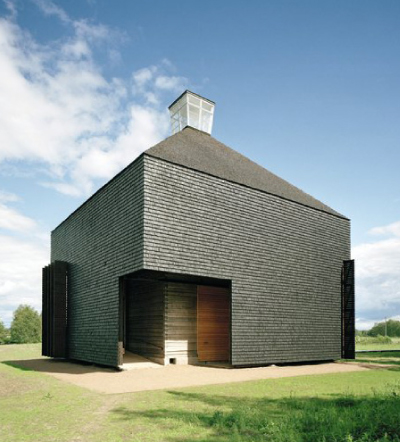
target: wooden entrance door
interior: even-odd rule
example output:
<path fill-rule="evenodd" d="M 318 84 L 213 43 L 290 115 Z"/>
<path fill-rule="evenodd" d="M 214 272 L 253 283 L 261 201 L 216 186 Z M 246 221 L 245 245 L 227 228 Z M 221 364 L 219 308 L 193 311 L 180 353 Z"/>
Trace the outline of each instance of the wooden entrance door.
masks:
<path fill-rule="evenodd" d="M 229 361 L 230 357 L 230 289 L 220 287 L 202 286 L 198 286 L 197 293 L 197 352 L 199 361 Z"/>

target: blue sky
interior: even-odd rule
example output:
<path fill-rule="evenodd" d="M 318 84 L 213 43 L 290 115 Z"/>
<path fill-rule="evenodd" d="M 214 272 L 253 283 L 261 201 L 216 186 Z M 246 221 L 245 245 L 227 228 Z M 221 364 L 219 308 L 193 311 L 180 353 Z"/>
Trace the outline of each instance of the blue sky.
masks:
<path fill-rule="evenodd" d="M 0 0 L 0 319 L 8 325 L 17 306 L 27 302 L 40 310 L 41 268 L 49 262 L 49 232 L 91 194 L 144 150 L 169 135 L 167 107 L 186 87 L 216 102 L 213 136 L 352 219 L 352 253 L 357 262 L 357 326 L 364 329 L 385 317 L 400 316 L 400 123 L 400 1 L 326 0 L 175 1 L 149 0 L 145 2 L 93 0 Z"/>

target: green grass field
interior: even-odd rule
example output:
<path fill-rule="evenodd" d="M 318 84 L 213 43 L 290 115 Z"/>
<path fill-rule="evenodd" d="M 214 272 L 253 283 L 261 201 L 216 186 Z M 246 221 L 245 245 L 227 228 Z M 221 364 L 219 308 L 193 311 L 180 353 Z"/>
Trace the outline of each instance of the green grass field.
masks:
<path fill-rule="evenodd" d="M 217 442 L 239 441 L 248 442 L 268 441 L 281 442 L 374 442 L 400 441 L 400 354 L 393 355 L 395 365 L 356 373 L 307 376 L 182 389 L 114 395 L 99 394 L 65 383 L 47 375 L 20 369 L 10 365 L 10 361 L 20 359 L 37 359 L 41 350 L 38 345 L 0 346 L 0 366 L 0 441 L 5 442 L 76 442 L 80 441 L 91 442 L 161 441 L 180 442 L 186 441 Z M 363 361 L 380 362 L 376 354 L 363 354 Z"/>
<path fill-rule="evenodd" d="M 400 352 L 400 338 L 391 338 L 392 343 L 379 343 L 369 342 L 367 341 L 372 341 L 375 339 L 371 338 L 369 339 L 365 337 L 363 337 L 363 342 L 356 342 L 356 350 L 399 350 Z"/>

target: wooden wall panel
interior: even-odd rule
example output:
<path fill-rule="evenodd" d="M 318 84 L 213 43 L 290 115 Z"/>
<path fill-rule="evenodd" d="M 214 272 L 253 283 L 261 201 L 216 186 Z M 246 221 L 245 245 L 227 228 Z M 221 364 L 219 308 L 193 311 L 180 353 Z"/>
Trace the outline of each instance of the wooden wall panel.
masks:
<path fill-rule="evenodd" d="M 198 286 L 197 295 L 197 349 L 199 361 L 229 361 L 230 357 L 230 290 L 227 288 L 204 286 Z"/>
<path fill-rule="evenodd" d="M 57 261 L 43 268 L 42 279 L 42 355 L 52 357 L 67 357 L 67 262 Z"/>
<path fill-rule="evenodd" d="M 176 359 L 177 363 L 186 363 L 197 356 L 196 310 L 197 288 L 196 284 L 191 284 L 168 282 L 166 285 L 166 302 L 165 339 L 165 354 L 167 361 L 172 358 Z"/>
<path fill-rule="evenodd" d="M 164 283 L 156 281 L 132 281 L 127 282 L 126 293 L 127 298 L 126 327 L 126 349 L 131 352 L 147 357 L 154 358 L 164 358 L 164 311 L 165 307 L 164 298 Z"/>
<path fill-rule="evenodd" d="M 355 359 L 355 271 L 354 260 L 347 260 L 343 262 L 342 275 L 342 357 L 348 359 Z"/>

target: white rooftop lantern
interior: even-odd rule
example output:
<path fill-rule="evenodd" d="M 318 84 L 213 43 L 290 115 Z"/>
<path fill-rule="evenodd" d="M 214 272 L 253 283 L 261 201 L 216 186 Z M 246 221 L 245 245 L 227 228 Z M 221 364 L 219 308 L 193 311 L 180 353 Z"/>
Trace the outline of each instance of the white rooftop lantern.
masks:
<path fill-rule="evenodd" d="M 170 116 L 171 120 L 172 134 L 182 131 L 185 127 L 189 126 L 207 133 L 211 135 L 215 103 L 196 94 L 190 91 L 186 90 L 183 94 L 172 103 L 169 107 Z"/>

